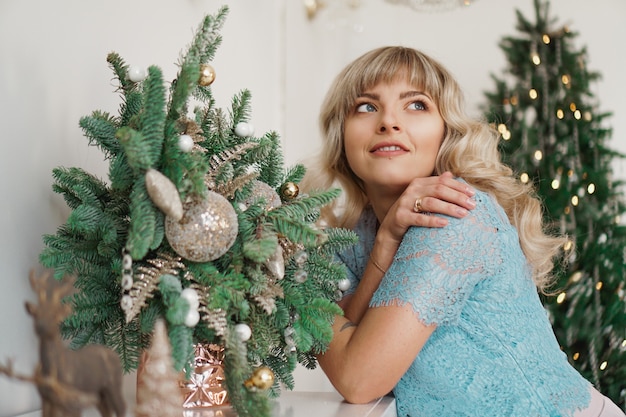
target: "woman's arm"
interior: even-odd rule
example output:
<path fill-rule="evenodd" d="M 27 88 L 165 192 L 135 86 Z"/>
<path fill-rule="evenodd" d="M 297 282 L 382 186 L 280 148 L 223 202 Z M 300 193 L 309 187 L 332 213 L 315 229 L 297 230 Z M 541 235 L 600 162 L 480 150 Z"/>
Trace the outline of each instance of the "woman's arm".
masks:
<path fill-rule="evenodd" d="M 399 306 L 393 305 L 383 307 L 369 308 L 358 326 L 341 316 L 337 316 L 333 325 L 334 337 L 326 352 L 318 357 L 319 363 L 333 385 L 349 403 L 366 403 L 389 393 L 411 364 L 435 329 L 434 325 L 426 326 L 420 322 L 410 305 Z"/>
<path fill-rule="evenodd" d="M 474 190 L 465 183 L 454 180 L 449 172 L 440 176 L 416 179 L 410 184 L 402 195 L 388 211 L 379 228 L 370 257 L 355 293 L 341 302 L 346 316 L 337 316 L 333 325 L 334 337 L 326 352 L 318 357 L 319 363 L 331 382 L 347 401 L 357 403 L 367 402 L 389 393 L 409 367 L 435 329 L 435 325 L 425 325 L 418 318 L 411 305 L 398 303 L 369 309 L 369 304 L 386 271 L 390 266 L 405 233 L 410 226 L 443 227 L 448 223 L 445 218 L 412 211 L 416 197 L 422 199 L 422 206 L 425 211 L 461 218 L 476 206 L 473 200 Z"/>

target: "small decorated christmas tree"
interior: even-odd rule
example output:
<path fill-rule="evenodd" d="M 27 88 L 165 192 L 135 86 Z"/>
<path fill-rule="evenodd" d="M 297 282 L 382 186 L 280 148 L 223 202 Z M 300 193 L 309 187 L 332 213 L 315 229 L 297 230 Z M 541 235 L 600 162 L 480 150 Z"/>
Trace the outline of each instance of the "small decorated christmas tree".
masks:
<path fill-rule="evenodd" d="M 556 266 L 557 281 L 553 289 L 555 294 L 544 299 L 558 339 L 573 365 L 601 391 L 624 409 L 626 405 L 626 302 L 625 294 L 626 258 L 626 228 L 622 221 L 626 209 L 621 182 L 613 179 L 611 166 L 614 158 L 623 157 L 608 146 L 611 130 L 605 124 L 610 113 L 602 112 L 590 88 L 600 75 L 587 69 L 587 56 L 585 48 L 579 50 L 573 44 L 576 34 L 564 26 L 557 26 L 555 20 L 549 16 L 549 3 L 535 0 L 536 22 L 531 22 L 517 11 L 519 37 L 506 37 L 500 42 L 509 64 L 504 76 L 494 77 L 496 92 L 488 93 L 489 103 L 486 116 L 496 124 L 502 136 L 501 149 L 504 159 L 519 174 L 521 181 L 533 183 L 544 203 L 546 219 L 556 232 L 568 234 L 575 245 L 564 249 L 564 256 L 568 262 Z"/>
<path fill-rule="evenodd" d="M 159 319 L 155 324 L 152 341 L 148 353 L 150 360 L 144 364 L 143 372 L 138 375 L 137 394 L 137 406 L 135 411 L 136 417 L 171 417 L 180 414 L 180 401 L 179 378 L 172 365 L 171 349 L 164 321 Z"/>
<path fill-rule="evenodd" d="M 249 119 L 250 93 L 245 90 L 234 97 L 228 112 L 215 106 L 210 86 L 216 75 L 210 63 L 221 40 L 219 33 L 227 13 L 226 6 L 213 15 L 206 16 L 180 61 L 177 77 L 167 86 L 157 65 L 145 71 L 128 65 L 114 52 L 106 58 L 115 75 L 123 101 L 116 116 L 98 110 L 80 120 L 80 125 L 90 144 L 99 148 L 110 162 L 108 183 L 79 168 L 55 168 L 53 190 L 62 194 L 72 211 L 66 223 L 53 235 L 44 236 L 45 248 L 39 257 L 42 264 L 55 269 L 56 276 L 76 275 L 77 293 L 71 298 L 74 314 L 64 322 L 63 331 L 75 347 L 98 342 L 116 349 L 127 371 L 136 368 L 142 351 L 148 345 L 156 319 L 165 318 L 175 368 L 190 371 L 196 342 L 216 344 L 223 348 L 225 379 L 231 404 L 240 416 L 268 416 L 270 395 L 278 395 L 279 382 L 293 388 L 292 373 L 298 362 L 310 368 L 316 366 L 315 354 L 323 351 L 332 337 L 331 320 L 341 311 L 334 302 L 346 285 L 344 269 L 334 262 L 334 253 L 356 242 L 355 234 L 347 230 L 315 227 L 320 208 L 338 196 L 338 190 L 325 190 L 301 196 L 297 185 L 305 173 L 301 165 L 285 170 L 276 133 L 255 137 Z M 254 385 L 262 375 L 261 387 Z M 267 380 L 274 381 L 267 391 Z"/>

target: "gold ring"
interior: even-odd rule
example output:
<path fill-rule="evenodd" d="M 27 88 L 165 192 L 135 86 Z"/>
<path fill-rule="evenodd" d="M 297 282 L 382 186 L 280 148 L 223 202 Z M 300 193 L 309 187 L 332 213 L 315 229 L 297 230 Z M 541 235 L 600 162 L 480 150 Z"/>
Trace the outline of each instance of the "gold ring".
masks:
<path fill-rule="evenodd" d="M 413 211 L 416 213 L 421 213 L 422 211 L 422 198 L 416 198 L 415 203 L 414 201 Z"/>

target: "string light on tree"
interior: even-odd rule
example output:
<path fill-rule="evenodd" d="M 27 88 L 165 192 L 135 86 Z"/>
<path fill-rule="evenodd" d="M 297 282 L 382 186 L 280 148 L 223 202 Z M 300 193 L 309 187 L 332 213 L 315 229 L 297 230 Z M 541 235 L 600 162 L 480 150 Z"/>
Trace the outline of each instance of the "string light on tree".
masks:
<path fill-rule="evenodd" d="M 527 19 L 521 12 L 517 12 L 519 37 L 507 36 L 501 41 L 501 48 L 508 62 L 505 71 L 495 77 L 495 90 L 486 94 L 490 101 L 484 114 L 499 130 L 503 160 L 520 174 L 520 181 L 534 186 L 544 203 L 547 223 L 558 225 L 560 232 L 571 237 L 563 252 L 564 263 L 556 261 L 554 295 L 542 298 L 549 312 L 557 338 L 567 355 L 572 358 L 578 370 L 622 408 L 626 407 L 626 391 L 620 381 L 626 380 L 626 350 L 614 342 L 625 340 L 621 331 L 626 320 L 626 305 L 624 297 L 614 297 L 620 290 L 624 293 L 623 278 L 626 274 L 626 226 L 615 221 L 626 209 L 623 190 L 611 181 L 610 159 L 623 156 L 608 147 L 611 131 L 604 121 L 612 114 L 600 110 L 595 94 L 590 88 L 601 75 L 588 70 L 586 48 L 578 48 L 573 40 L 578 35 L 566 26 L 558 26 L 554 17 L 549 14 L 549 3 L 545 0 L 533 0 L 535 8 L 534 20 Z M 516 100 L 516 94 L 526 94 L 520 99 Z M 505 132 L 510 132 L 510 139 L 505 139 Z"/>

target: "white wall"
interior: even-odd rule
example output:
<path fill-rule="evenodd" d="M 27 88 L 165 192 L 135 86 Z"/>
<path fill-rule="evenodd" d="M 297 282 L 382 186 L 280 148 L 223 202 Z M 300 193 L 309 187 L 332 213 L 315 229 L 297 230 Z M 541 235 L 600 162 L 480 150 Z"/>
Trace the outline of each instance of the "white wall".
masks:
<path fill-rule="evenodd" d="M 0 297 L 0 362 L 13 357 L 18 371 L 29 374 L 37 361 L 36 340 L 22 303 L 33 298 L 27 282 L 29 268 L 36 267 L 42 234 L 53 233 L 69 213 L 62 198 L 51 191 L 51 170 L 57 166 L 80 166 L 105 178 L 108 166 L 97 149 L 89 148 L 78 127 L 79 118 L 98 108 L 116 113 L 119 103 L 105 59 L 108 52 L 117 51 L 132 65 L 160 65 L 167 79 L 174 78 L 179 51 L 187 45 L 203 14 L 215 12 L 220 5 L 229 3 L 231 10 L 223 31 L 224 41 L 213 64 L 218 75 L 213 87 L 220 106 L 227 107 L 233 94 L 245 87 L 252 91 L 252 121 L 258 133 L 276 129 L 283 137 L 286 161 L 291 164 L 313 153 L 318 148 L 317 115 L 322 98 L 333 77 L 346 63 L 368 49 L 385 44 L 403 44 L 423 49 L 441 60 L 454 72 L 466 90 L 467 100 L 473 107 L 483 101 L 483 91 L 491 89 L 489 73 L 500 71 L 506 62 L 496 43 L 505 35 L 515 35 L 515 7 L 532 17 L 532 0 L 479 0 L 469 8 L 443 13 L 420 13 L 379 0 L 326 0 L 327 6 L 312 20 L 307 20 L 302 0 L 111 0 L 104 2 L 87 2 L 79 0 L 1 0 L 0 5 L 0 126 L 4 148 L 0 155 L 0 195 L 4 199 L 1 223 L 0 262 L 5 272 Z M 626 3 L 621 0 L 597 0 L 593 2 L 551 1 L 553 13 L 580 33 L 579 44 L 589 47 L 589 68 L 602 72 L 604 79 L 595 86 L 602 108 L 616 114 L 608 123 L 614 128 L 613 145 L 626 153 L 626 90 L 622 82 L 626 59 L 622 45 L 626 37 Z M 38 407 L 38 396 L 31 387 L 0 376 L 0 416 L 10 416 Z M 297 390 L 331 389 L 328 382 L 319 372 L 297 370 Z M 618 177 L 625 178 L 623 164 L 616 164 Z"/>

